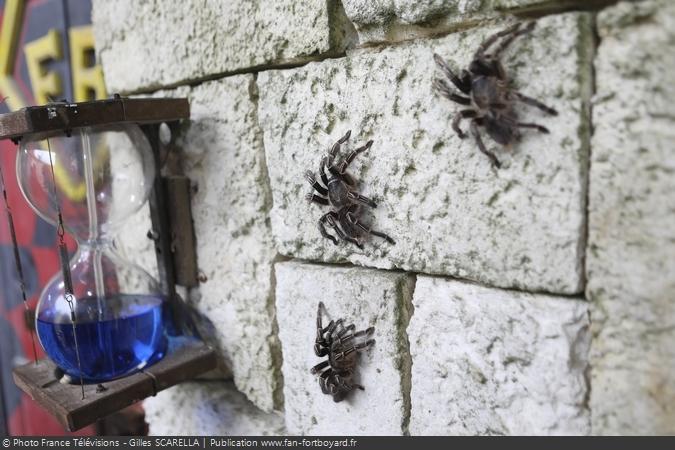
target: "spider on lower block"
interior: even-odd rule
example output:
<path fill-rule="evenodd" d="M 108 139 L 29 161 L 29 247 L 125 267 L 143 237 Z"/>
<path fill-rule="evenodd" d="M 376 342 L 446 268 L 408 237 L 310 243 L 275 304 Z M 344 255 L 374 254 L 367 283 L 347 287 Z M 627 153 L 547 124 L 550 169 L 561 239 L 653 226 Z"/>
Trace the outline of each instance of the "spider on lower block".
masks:
<path fill-rule="evenodd" d="M 326 312 L 323 302 L 319 302 L 317 313 L 317 334 L 314 347 L 315 354 L 320 357 L 327 356 L 328 359 L 314 366 L 310 372 L 319 375 L 319 384 L 323 393 L 332 396 L 335 402 L 340 402 L 354 389 L 364 390 L 363 386 L 354 382 L 353 380 L 358 359 L 358 352 L 373 345 L 376 341 L 370 338 L 374 332 L 374 327 L 355 332 L 355 324 L 350 324 L 345 327 L 343 319 L 333 320 L 324 328 L 322 322 L 322 313 Z"/>

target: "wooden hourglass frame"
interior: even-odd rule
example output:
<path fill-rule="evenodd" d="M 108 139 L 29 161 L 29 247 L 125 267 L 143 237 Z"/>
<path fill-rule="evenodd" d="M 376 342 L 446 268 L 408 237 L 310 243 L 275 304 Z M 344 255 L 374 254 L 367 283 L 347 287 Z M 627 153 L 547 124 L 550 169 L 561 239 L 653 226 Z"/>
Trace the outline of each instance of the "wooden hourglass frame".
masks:
<path fill-rule="evenodd" d="M 174 131 L 180 121 L 189 118 L 189 102 L 185 99 L 129 99 L 116 96 L 112 99 L 78 103 L 57 103 L 27 108 L 0 116 L 0 139 L 10 139 L 16 143 L 39 136 L 61 134 L 68 137 L 79 130 L 94 127 L 137 124 L 150 145 L 155 174 L 149 197 L 152 228 L 148 234 L 155 242 L 161 294 L 167 299 L 175 327 L 180 330 L 179 336 L 169 340 L 168 349 L 162 359 L 127 376 L 100 383 L 84 383 L 82 379 L 64 383 L 63 374 L 55 363 L 47 358 L 15 368 L 13 372 L 15 383 L 70 430 L 77 430 L 135 402 L 181 382 L 195 377 L 217 367 L 215 352 L 201 340 L 194 326 L 186 321 L 185 305 L 176 292 L 176 284 L 191 288 L 197 284 L 197 274 L 193 232 L 189 201 L 190 195 L 189 180 L 180 174 L 175 164 L 163 164 L 177 159 L 170 153 L 177 151 L 161 143 L 160 128 L 164 123 Z M 65 285 L 68 286 L 69 270 L 67 254 L 63 244 L 59 248 Z M 63 232 L 60 209 L 57 203 L 59 238 Z M 17 270 L 22 277 L 21 261 L 16 258 Z M 9 206 L 7 210 L 11 230 L 13 226 Z M 16 253 L 19 249 L 12 235 Z"/>

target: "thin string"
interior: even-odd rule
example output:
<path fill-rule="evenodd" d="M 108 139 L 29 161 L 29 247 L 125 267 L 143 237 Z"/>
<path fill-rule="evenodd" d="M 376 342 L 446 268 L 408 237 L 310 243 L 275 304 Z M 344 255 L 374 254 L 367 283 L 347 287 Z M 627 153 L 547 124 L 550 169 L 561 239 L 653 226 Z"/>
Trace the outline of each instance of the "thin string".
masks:
<path fill-rule="evenodd" d="M 10 205 L 9 204 L 4 177 L 4 176 L 0 167 L 0 183 L 6 211 L 9 229 L 12 241 L 15 264 L 18 276 L 22 298 L 25 309 L 26 318 L 29 318 L 31 310 L 28 304 L 27 298 L 25 281 L 15 229 Z M 36 366 L 38 362 L 37 354 L 34 327 L 29 326 L 33 355 Z"/>
<path fill-rule="evenodd" d="M 57 229 L 57 234 L 59 238 L 59 256 L 63 274 L 64 284 L 65 298 L 70 309 L 74 340 L 82 393 L 82 400 L 85 396 L 82 370 L 76 328 L 76 316 L 73 302 L 75 298 L 73 294 L 73 286 L 69 263 L 68 252 L 64 237 L 65 233 L 62 215 L 58 200 L 53 160 L 49 140 L 47 137 L 47 142 L 50 166 L 52 179 L 53 197 L 57 213 L 58 220 Z"/>

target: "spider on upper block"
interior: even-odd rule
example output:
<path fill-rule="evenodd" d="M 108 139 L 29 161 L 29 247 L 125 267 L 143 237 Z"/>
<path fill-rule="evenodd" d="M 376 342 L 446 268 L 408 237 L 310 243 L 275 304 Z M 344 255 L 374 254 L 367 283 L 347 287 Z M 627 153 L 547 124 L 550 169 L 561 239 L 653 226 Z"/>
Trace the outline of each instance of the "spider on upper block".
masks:
<path fill-rule="evenodd" d="M 330 206 L 334 209 L 320 217 L 318 225 L 321 235 L 337 245 L 338 239 L 326 231 L 325 224 L 329 225 L 341 239 L 352 243 L 358 247 L 363 249 L 363 239 L 368 233 L 382 238 L 391 244 L 395 244 L 394 240 L 386 234 L 374 230 L 362 222 L 360 218 L 363 212 L 363 205 L 374 208 L 378 205 L 372 200 L 356 191 L 356 182 L 346 171 L 349 165 L 357 155 L 369 149 L 373 143 L 372 139 L 364 145 L 352 151 L 343 161 L 336 163 L 335 159 L 342 145 L 349 139 L 351 131 L 349 131 L 335 143 L 327 155 L 322 160 L 320 168 L 320 175 L 323 185 L 317 181 L 313 173 L 309 170 L 305 174 L 305 178 L 317 193 L 307 194 L 305 198 L 309 201 L 326 206 Z"/>
<path fill-rule="evenodd" d="M 487 155 L 497 168 L 501 166 L 500 162 L 494 154 L 487 149 L 481 137 L 478 127 L 483 127 L 493 140 L 506 147 L 518 140 L 520 136 L 520 128 L 532 128 L 543 133 L 549 133 L 547 128 L 536 123 L 520 122 L 514 105 L 517 101 L 536 107 L 550 115 L 557 115 L 557 111 L 546 105 L 513 89 L 500 60 L 501 55 L 515 39 L 532 31 L 536 22 L 530 22 L 524 25 L 519 23 L 489 37 L 479 46 L 468 69 L 462 70 L 458 76 L 453 72 L 445 61 L 438 54 L 434 54 L 434 60 L 446 77 L 460 90 L 462 94 L 456 93 L 445 79 L 438 78 L 433 82 L 434 87 L 441 95 L 455 102 L 469 107 L 458 112 L 453 119 L 452 128 L 461 139 L 465 138 L 466 134 L 460 127 L 461 119 L 471 119 L 470 130 L 481 152 Z M 493 46 L 491 53 L 486 52 Z"/>

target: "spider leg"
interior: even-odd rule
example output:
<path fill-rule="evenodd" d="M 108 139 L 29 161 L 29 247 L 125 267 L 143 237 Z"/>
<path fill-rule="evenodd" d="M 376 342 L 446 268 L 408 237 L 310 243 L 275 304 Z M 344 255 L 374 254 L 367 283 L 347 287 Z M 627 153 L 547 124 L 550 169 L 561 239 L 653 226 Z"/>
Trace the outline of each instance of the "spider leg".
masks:
<path fill-rule="evenodd" d="M 329 152 L 330 162 L 332 163 L 333 160 L 339 151 L 341 144 L 345 143 L 349 138 L 351 133 L 351 129 L 347 133 L 334 144 Z"/>
<path fill-rule="evenodd" d="M 316 356 L 321 357 L 328 355 L 330 351 L 328 347 L 324 344 L 319 342 L 315 342 L 314 349 Z"/>
<path fill-rule="evenodd" d="M 325 307 L 323 303 L 323 302 L 320 301 L 317 308 L 316 324 L 317 332 L 317 336 L 316 340 L 317 342 L 321 339 L 323 338 L 322 311 Z"/>
<path fill-rule="evenodd" d="M 337 142 L 340 144 L 342 144 L 346 142 L 349 138 L 351 134 L 351 130 L 348 130 L 346 134 Z"/>
<path fill-rule="evenodd" d="M 319 384 L 323 393 L 326 394 L 330 394 L 328 386 L 328 381 L 329 377 L 333 374 L 333 369 L 329 369 L 320 374 L 319 379 Z"/>
<path fill-rule="evenodd" d="M 329 329 L 334 326 L 334 321 L 331 320 L 329 324 L 325 329 L 321 327 L 321 320 L 318 316 L 317 335 L 315 341 L 314 350 L 316 355 L 320 357 L 324 356 L 329 354 L 330 350 L 329 342 L 327 340 L 324 336 Z"/>
<path fill-rule="evenodd" d="M 328 366 L 329 366 L 330 362 L 327 360 L 318 364 L 311 368 L 310 373 L 313 374 L 318 374 L 320 371 Z"/>
<path fill-rule="evenodd" d="M 517 99 L 523 103 L 533 106 L 551 115 L 556 116 L 559 114 L 555 109 L 550 107 L 535 99 L 527 96 L 518 92 L 514 92 Z"/>
<path fill-rule="evenodd" d="M 321 179 L 324 185 L 328 187 L 328 177 L 326 173 L 326 168 L 329 162 L 329 157 L 325 156 L 322 160 L 320 167 L 320 173 Z"/>
<path fill-rule="evenodd" d="M 373 334 L 375 329 L 374 327 L 369 327 L 368 329 L 362 330 L 358 332 L 354 333 L 354 337 L 367 336 L 369 336 Z"/>
<path fill-rule="evenodd" d="M 477 119 L 472 120 L 470 129 L 475 139 L 480 151 L 489 157 L 493 165 L 500 169 L 501 164 L 494 154 L 492 152 L 488 151 L 481 137 L 478 128 L 478 126 L 481 122 Z"/>
<path fill-rule="evenodd" d="M 328 316 L 324 303 L 320 301 L 317 309 L 317 338 L 323 339 L 323 335 L 334 325 L 334 321 L 332 319 L 329 323 L 324 329 L 322 323 L 322 310 Z"/>
<path fill-rule="evenodd" d="M 354 339 L 366 336 L 371 336 L 375 330 L 375 328 L 371 327 L 366 330 L 362 330 L 352 334 L 342 337 L 337 338 L 334 342 L 338 342 L 339 348 L 341 348 L 350 341 Z M 374 339 L 371 339 L 372 343 L 376 343 Z M 366 345 L 372 345 L 368 344 L 366 341 Z M 363 344 L 363 342 L 360 343 Z"/>
<path fill-rule="evenodd" d="M 475 110 L 469 109 L 465 109 L 458 112 L 454 117 L 452 124 L 453 129 L 462 140 L 467 136 L 461 129 L 459 125 L 462 119 L 469 118 L 474 118 L 478 116 L 478 114 Z"/>
<path fill-rule="evenodd" d="M 516 32 L 520 28 L 520 23 L 517 23 L 506 29 L 496 33 L 488 37 L 478 48 L 474 55 L 474 59 L 482 57 L 489 47 L 493 44 L 500 38 Z"/>
<path fill-rule="evenodd" d="M 356 239 L 352 237 L 347 235 L 336 227 L 336 231 L 340 236 L 342 239 L 355 245 L 360 249 L 364 248 L 363 244 Z"/>
<path fill-rule="evenodd" d="M 375 342 L 374 338 L 369 340 L 355 344 L 348 348 L 340 352 L 335 355 L 335 359 L 338 360 L 343 358 L 356 351 L 367 348 L 367 347 L 372 346 Z"/>
<path fill-rule="evenodd" d="M 501 62 L 497 59 L 494 59 L 492 63 L 494 73 L 495 71 L 496 76 L 499 80 L 503 80 L 505 81 L 507 77 L 506 72 Z"/>
<path fill-rule="evenodd" d="M 324 328 L 317 328 L 317 342 L 321 341 L 323 345 L 327 345 L 326 340 L 325 335 L 330 336 L 333 330 L 336 326 L 336 322 L 333 320 L 331 320 L 328 325 Z"/>
<path fill-rule="evenodd" d="M 353 390 L 353 386 L 346 381 L 344 377 L 336 374 L 333 378 L 332 389 L 331 395 L 333 396 L 333 401 L 337 403 L 341 401 Z"/>
<path fill-rule="evenodd" d="M 317 329 L 320 330 L 323 328 L 322 323 L 322 311 L 325 311 L 325 307 L 324 302 L 320 301 L 317 308 L 317 319 L 316 323 L 317 325 Z"/>
<path fill-rule="evenodd" d="M 336 321 L 331 321 L 331 322 L 325 333 L 329 338 L 332 337 L 337 328 L 343 326 L 343 319 L 339 319 Z"/>
<path fill-rule="evenodd" d="M 454 92 L 445 80 L 437 78 L 433 83 L 433 87 L 442 95 L 450 100 L 463 105 L 471 105 L 471 100 L 467 97 L 458 94 Z"/>
<path fill-rule="evenodd" d="M 376 231 L 371 228 L 366 226 L 353 216 L 351 212 L 347 212 L 347 217 L 350 222 L 351 223 L 367 233 L 377 236 L 384 239 L 390 244 L 395 245 L 395 241 L 391 237 L 384 233 Z"/>
<path fill-rule="evenodd" d="M 334 375 L 334 379 L 336 386 L 337 387 L 341 389 L 341 390 L 346 388 L 349 389 L 349 385 L 347 382 L 346 378 L 337 373 Z"/>
<path fill-rule="evenodd" d="M 329 324 L 325 329 L 321 327 L 321 319 L 319 315 L 317 318 L 317 336 L 315 340 L 314 350 L 316 355 L 320 357 L 328 355 L 330 351 L 329 345 L 327 341 L 324 337 L 324 335 L 333 325 L 334 327 L 334 323 L 332 320 Z"/>
<path fill-rule="evenodd" d="M 362 385 L 352 382 L 351 379 L 352 374 L 351 373 L 346 377 L 342 377 L 343 386 L 347 388 L 350 391 L 356 388 L 360 389 L 361 390 L 365 390 L 365 389 Z M 346 380 L 349 379 L 349 381 Z"/>
<path fill-rule="evenodd" d="M 347 168 L 353 161 L 359 153 L 361 153 L 367 150 L 372 146 L 373 142 L 371 139 L 365 145 L 358 148 L 351 152 L 347 157 L 342 163 L 339 170 L 340 174 L 344 175 Z"/>
<path fill-rule="evenodd" d="M 352 237 L 345 234 L 343 230 L 340 229 L 336 221 L 337 217 L 337 213 L 331 212 L 326 219 L 329 225 L 333 228 L 340 238 L 357 246 L 358 248 L 363 249 L 363 245 L 356 239 Z M 334 244 L 337 244 L 336 240 Z"/>
<path fill-rule="evenodd" d="M 314 202 L 328 207 L 329 203 L 328 199 L 312 193 L 309 193 L 305 195 L 305 199 L 309 202 Z"/>
<path fill-rule="evenodd" d="M 506 29 L 492 35 L 484 41 L 475 53 L 474 58 L 478 58 L 483 57 L 485 52 L 500 38 L 505 38 L 498 46 L 493 53 L 494 58 L 498 58 L 500 55 L 513 41 L 516 37 L 529 33 L 534 27 L 536 22 L 530 22 L 523 28 L 521 28 L 521 23 L 517 23 Z"/>
<path fill-rule="evenodd" d="M 335 327 L 335 321 L 333 320 L 331 320 L 328 325 L 324 328 L 322 329 L 318 329 L 319 332 L 321 337 L 323 338 L 323 335 L 327 334 L 329 331 Z"/>
<path fill-rule="evenodd" d="M 545 127 L 541 125 L 534 123 L 526 123 L 520 122 L 517 124 L 519 127 L 526 128 L 533 128 L 539 131 L 540 132 L 547 134 L 549 133 L 549 130 Z"/>
<path fill-rule="evenodd" d="M 328 316 L 328 314 L 324 304 L 322 301 L 320 301 L 317 308 L 317 328 L 318 336 L 321 336 L 333 326 L 334 321 L 332 319 L 326 328 L 323 328 L 322 321 L 322 312 Z"/>
<path fill-rule="evenodd" d="M 327 196 L 328 192 L 328 190 L 319 184 L 316 179 L 314 175 L 311 171 L 306 171 L 305 174 L 305 178 L 314 189 L 320 194 L 324 196 Z"/>
<path fill-rule="evenodd" d="M 469 94 L 471 87 L 469 75 L 467 71 L 462 71 L 461 76 L 462 77 L 458 77 L 452 70 L 441 56 L 435 53 L 434 53 L 433 57 L 435 62 L 441 70 L 460 91 L 466 94 Z"/>
<path fill-rule="evenodd" d="M 340 178 L 341 178 L 341 174 L 339 170 L 333 165 L 331 165 L 327 167 L 329 172 L 335 177 Z"/>
<path fill-rule="evenodd" d="M 339 339 L 340 344 L 343 344 L 353 339 L 364 336 L 369 336 L 373 334 L 374 332 L 374 327 L 369 327 L 368 329 L 359 331 L 355 333 L 349 335 L 343 338 Z"/>
<path fill-rule="evenodd" d="M 353 324 L 351 324 L 346 327 L 344 327 L 338 332 L 337 337 L 340 338 L 346 334 L 347 332 L 355 330 L 355 325 Z"/>
<path fill-rule="evenodd" d="M 353 201 L 359 202 L 371 207 L 372 208 L 376 208 L 377 204 L 372 200 L 354 191 L 349 191 L 348 194 L 348 198 Z"/>
<path fill-rule="evenodd" d="M 318 225 L 320 232 L 323 237 L 328 239 L 332 241 L 334 245 L 338 245 L 338 239 L 333 236 L 326 231 L 325 227 L 325 223 L 327 222 L 335 228 L 333 224 L 331 224 L 331 219 L 333 219 L 335 215 L 335 213 L 331 211 L 322 216 L 319 220 Z M 332 221 L 334 224 L 334 220 Z"/>
<path fill-rule="evenodd" d="M 342 400 L 349 391 L 345 391 L 344 385 L 341 378 L 337 375 L 333 375 L 332 379 L 328 383 L 329 392 L 333 397 L 334 402 L 338 402 Z"/>
<path fill-rule="evenodd" d="M 493 56 L 498 59 L 502 52 L 518 37 L 527 34 L 532 31 L 535 26 L 535 21 L 530 21 L 523 28 L 519 28 L 515 29 L 506 37 L 502 40 L 493 53 Z"/>

